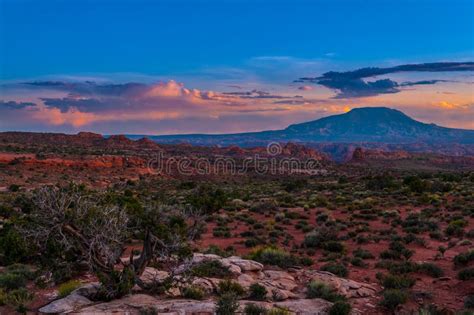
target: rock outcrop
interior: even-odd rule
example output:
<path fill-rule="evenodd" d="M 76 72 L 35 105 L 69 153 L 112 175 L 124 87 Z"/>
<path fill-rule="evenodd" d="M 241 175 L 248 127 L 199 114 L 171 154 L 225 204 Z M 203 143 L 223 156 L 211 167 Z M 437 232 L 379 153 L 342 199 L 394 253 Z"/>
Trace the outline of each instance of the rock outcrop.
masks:
<path fill-rule="evenodd" d="M 252 301 L 240 300 L 240 306 L 242 310 L 249 302 L 268 308 L 282 308 L 290 310 L 293 314 L 314 315 L 328 313 L 332 303 L 321 299 L 306 299 L 306 284 L 310 281 L 315 280 L 323 282 L 331 286 L 341 294 L 347 297 L 356 306 L 375 296 L 377 288 L 373 285 L 338 277 L 331 273 L 323 271 L 300 269 L 291 269 L 287 271 L 272 269 L 266 269 L 261 263 L 235 256 L 224 258 L 216 255 L 196 253 L 191 260 L 191 264 L 198 264 L 208 261 L 216 260 L 231 270 L 233 280 L 240 284 L 243 288 L 248 289 L 252 284 L 257 283 L 265 287 L 267 293 L 265 301 Z M 174 287 L 161 296 L 151 296 L 146 294 L 139 288 L 133 290 L 134 294 L 112 301 L 104 303 L 93 303 L 90 298 L 97 292 L 98 283 L 91 283 L 73 291 L 71 295 L 54 301 L 39 310 L 43 313 L 66 313 L 73 312 L 79 314 L 96 314 L 101 313 L 138 314 L 142 311 L 149 309 L 159 313 L 176 314 L 213 314 L 215 310 L 216 293 L 221 279 L 205 277 L 193 277 L 190 284 L 199 287 L 205 292 L 208 299 L 200 301 L 180 298 L 181 292 L 180 287 Z M 151 286 L 155 283 L 160 283 L 169 276 L 168 272 L 147 267 L 139 280 Z M 357 313 L 356 307 L 353 313 Z"/>

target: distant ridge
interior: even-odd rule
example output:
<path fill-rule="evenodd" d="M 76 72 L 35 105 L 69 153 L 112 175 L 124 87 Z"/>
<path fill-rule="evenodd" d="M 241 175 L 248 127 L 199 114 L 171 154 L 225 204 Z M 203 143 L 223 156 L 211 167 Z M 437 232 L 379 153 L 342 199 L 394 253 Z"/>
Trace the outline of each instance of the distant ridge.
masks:
<path fill-rule="evenodd" d="M 211 135 L 202 134 L 180 135 L 146 136 L 155 141 L 162 143 L 188 143 L 196 145 L 218 145 L 225 146 L 232 145 L 245 146 L 262 145 L 270 141 L 283 142 L 324 143 L 362 143 L 409 144 L 417 143 L 430 144 L 452 143 L 461 144 L 474 144 L 474 130 L 457 129 L 438 126 L 434 124 L 427 124 L 415 120 L 398 110 L 385 107 L 365 107 L 353 109 L 346 113 L 322 118 L 317 120 L 291 125 L 282 130 L 233 134 Z M 129 135 L 128 137 L 136 139 L 144 136 Z"/>

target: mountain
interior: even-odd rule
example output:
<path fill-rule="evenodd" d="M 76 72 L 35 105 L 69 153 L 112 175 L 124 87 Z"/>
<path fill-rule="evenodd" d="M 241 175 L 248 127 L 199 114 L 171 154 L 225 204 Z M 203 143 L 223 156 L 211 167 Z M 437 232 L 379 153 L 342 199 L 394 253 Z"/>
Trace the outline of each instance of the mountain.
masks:
<path fill-rule="evenodd" d="M 343 114 L 325 117 L 317 120 L 291 125 L 282 130 L 256 132 L 248 133 L 213 135 L 198 134 L 184 135 L 150 136 L 152 140 L 163 143 L 178 143 L 182 142 L 200 145 L 221 145 L 226 146 L 230 145 L 249 146 L 264 145 L 270 141 L 281 142 L 299 142 L 308 144 L 327 143 L 348 143 L 404 144 L 411 145 L 415 144 L 436 145 L 451 143 L 458 144 L 474 145 L 474 130 L 468 130 L 449 128 L 423 123 L 415 120 L 398 110 L 382 107 L 366 107 L 364 108 L 357 108 Z M 128 136 L 132 138 L 143 136 Z"/>

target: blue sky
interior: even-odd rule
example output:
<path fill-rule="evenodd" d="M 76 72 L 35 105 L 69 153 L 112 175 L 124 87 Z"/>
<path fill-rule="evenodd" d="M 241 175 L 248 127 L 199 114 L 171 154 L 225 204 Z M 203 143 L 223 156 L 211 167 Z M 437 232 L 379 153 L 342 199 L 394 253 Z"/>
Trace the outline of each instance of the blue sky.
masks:
<path fill-rule="evenodd" d="M 0 0 L 0 80 L 4 83 L 45 80 L 77 81 L 84 80 L 111 83 L 140 82 L 150 84 L 172 80 L 182 83 L 189 89 L 211 90 L 215 92 L 232 92 L 232 85 L 251 90 L 260 88 L 269 93 L 295 93 L 294 80 L 306 76 L 318 76 L 327 71 L 351 71 L 364 67 L 388 67 L 412 63 L 473 61 L 474 52 L 474 1 L 391 1 L 385 0 L 369 1 L 232 1 L 228 0 L 214 1 L 124 1 L 80 1 L 74 0 L 50 1 Z M 315 118 L 333 111 L 313 107 L 288 118 L 269 119 L 262 127 L 244 123 L 239 127 L 225 129 L 226 122 L 209 131 L 198 126 L 173 130 L 165 128 L 145 128 L 143 132 L 239 131 L 245 128 L 254 130 L 282 126 L 313 114 Z M 125 128 L 137 122 L 120 122 L 114 127 L 104 127 L 109 121 L 97 121 L 97 125 L 54 125 L 51 129 L 73 132 L 78 126 L 100 131 L 141 130 L 135 127 Z M 0 91 L 0 101 L 33 101 L 37 89 L 33 92 L 4 85 Z M 472 72 L 463 72 L 451 77 L 449 73 L 437 73 L 421 78 L 428 80 L 455 79 L 466 83 L 472 81 Z M 454 100 L 447 100 L 464 107 L 473 102 L 466 86 L 453 88 L 460 97 Z M 324 87 L 318 86 L 307 92 L 311 98 L 321 99 L 334 97 Z M 421 118 L 455 126 L 457 118 L 445 119 L 423 116 L 421 110 L 412 109 L 411 113 Z M 361 102 L 350 100 L 339 108 L 360 106 Z M 14 125 L 4 123 L 3 129 L 15 127 L 26 129 L 20 122 Z M 221 116 L 222 111 L 198 116 L 205 121 L 205 117 Z M 48 129 L 48 125 L 38 122 L 36 129 Z M 374 98 L 364 103 L 374 106 Z M 471 127 L 461 121 L 458 126 Z"/>

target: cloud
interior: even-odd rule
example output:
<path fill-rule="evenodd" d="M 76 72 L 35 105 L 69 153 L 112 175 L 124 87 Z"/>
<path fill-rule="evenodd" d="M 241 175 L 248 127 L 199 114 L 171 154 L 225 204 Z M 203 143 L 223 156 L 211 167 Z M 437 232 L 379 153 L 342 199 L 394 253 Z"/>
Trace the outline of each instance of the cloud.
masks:
<path fill-rule="evenodd" d="M 22 109 L 27 107 L 36 106 L 36 104 L 31 102 L 24 102 L 8 101 L 4 101 L 0 100 L 0 109 Z"/>
<path fill-rule="evenodd" d="M 254 89 L 254 90 L 249 91 L 235 92 L 224 92 L 221 94 L 229 96 L 233 96 L 244 99 L 286 99 L 297 98 L 301 98 L 303 97 L 298 95 L 290 96 L 278 95 L 267 92 Z"/>
<path fill-rule="evenodd" d="M 314 83 L 339 91 L 335 98 L 352 98 L 374 96 L 381 94 L 397 93 L 401 91 L 400 87 L 408 86 L 434 84 L 444 80 L 429 80 L 413 82 L 405 82 L 400 84 L 390 79 L 383 79 L 372 81 L 365 81 L 364 79 L 377 76 L 403 72 L 431 72 L 474 71 L 474 62 L 441 62 L 437 63 L 410 64 L 384 68 L 375 67 L 358 69 L 353 71 L 341 72 L 330 71 L 325 73 L 319 77 L 304 77 L 294 81 L 301 83 L 307 82 Z"/>
<path fill-rule="evenodd" d="M 308 85 L 306 85 L 298 87 L 299 90 L 306 91 L 313 90 L 313 87 Z"/>
<path fill-rule="evenodd" d="M 420 80 L 422 81 L 418 81 L 410 82 L 411 81 L 401 83 L 399 86 L 404 87 L 402 86 L 407 86 L 424 85 L 430 85 L 435 84 L 441 82 L 451 82 L 453 81 L 445 80 Z"/>
<path fill-rule="evenodd" d="M 30 89 L 33 93 L 41 91 L 41 96 L 37 97 L 34 102 L 4 101 L 0 103 L 1 108 L 7 109 L 27 119 L 53 126 L 71 126 L 75 128 L 100 123 L 126 121 L 143 121 L 147 120 L 160 121 L 166 119 L 184 119 L 188 117 L 214 117 L 224 114 L 232 115 L 238 113 L 268 113 L 287 110 L 282 105 L 272 104 L 271 99 L 296 99 L 302 96 L 290 96 L 274 95 L 268 92 L 255 89 L 247 92 L 234 92 L 224 93 L 188 88 L 182 83 L 171 80 L 166 82 L 159 82 L 151 84 L 137 83 L 112 84 L 89 81 L 80 82 L 52 81 L 37 81 L 20 83 L 22 91 Z M 47 91 L 51 91 L 51 96 L 43 96 L 48 95 Z"/>
<path fill-rule="evenodd" d="M 437 103 L 434 104 L 437 106 L 441 108 L 450 110 L 459 109 L 465 109 L 474 108 L 474 103 L 460 103 L 448 101 L 441 101 Z"/>

